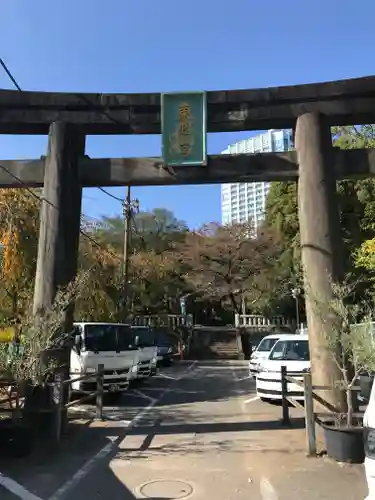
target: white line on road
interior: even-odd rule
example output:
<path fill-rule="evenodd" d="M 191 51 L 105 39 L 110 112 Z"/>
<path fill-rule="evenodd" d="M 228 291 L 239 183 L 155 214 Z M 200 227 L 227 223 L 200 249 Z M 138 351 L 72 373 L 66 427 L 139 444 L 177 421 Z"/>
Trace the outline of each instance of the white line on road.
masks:
<path fill-rule="evenodd" d="M 117 437 L 110 437 L 111 442 L 107 444 L 94 456 L 88 461 L 67 481 L 48 499 L 51 500 L 58 500 L 63 497 L 66 493 L 74 487 L 86 476 L 88 472 L 92 469 L 96 462 L 102 459 L 110 453 L 114 447 L 116 442 Z"/>
<path fill-rule="evenodd" d="M 232 363 L 231 366 L 233 378 L 235 383 L 244 380 L 252 380 L 252 378 L 248 376 L 244 378 L 238 378 L 236 370 L 237 366 L 236 365 Z M 248 400 L 241 401 L 241 404 L 244 409 L 244 404 L 248 404 L 259 399 L 258 395 L 254 395 L 247 399 Z M 244 396 L 243 391 L 244 390 L 236 389 L 234 391 L 239 397 Z"/>
<path fill-rule="evenodd" d="M 254 396 L 244 401 L 244 404 L 247 404 L 255 401 L 260 399 L 259 396 Z"/>
<path fill-rule="evenodd" d="M 60 500 L 69 491 L 73 488 L 90 472 L 97 462 L 103 459 L 112 451 L 116 444 L 117 437 L 109 437 L 110 441 L 95 455 L 90 459 L 69 479 L 48 499 L 51 500 Z M 2 486 L 22 500 L 43 500 L 25 488 L 14 480 L 0 473 L 0 486 Z M 136 425 L 165 395 L 172 389 L 168 386 L 160 395 L 157 399 L 145 395 L 139 391 L 132 391 L 143 397 L 151 401 L 149 405 L 140 412 L 130 421 L 122 421 L 126 428 L 130 428 Z M 180 376 L 174 380 L 178 381 L 188 374 L 197 362 L 195 360 Z M 115 407 L 110 410 L 121 410 L 121 407 Z M 108 418 L 112 420 L 113 416 Z"/>
<path fill-rule="evenodd" d="M 168 375 L 164 374 L 160 374 L 156 376 L 159 378 L 161 378 L 171 380 L 179 380 L 177 379 L 179 378 Z"/>
<path fill-rule="evenodd" d="M 158 378 L 162 378 L 170 380 L 178 381 L 182 379 L 192 368 L 196 366 L 197 362 L 196 360 L 192 362 L 184 372 L 177 377 L 171 376 L 173 375 L 164 374 L 162 373 L 157 375 Z"/>
<path fill-rule="evenodd" d="M 275 489 L 270 481 L 266 476 L 262 476 L 260 482 L 260 491 L 262 500 L 279 500 L 279 497 Z M 246 412 L 244 405 L 253 401 L 260 399 L 258 396 L 253 396 L 246 400 L 241 402 L 242 410 Z M 239 381 L 241 379 L 238 379 L 234 364 L 231 364 L 233 378 L 235 382 Z M 238 393 L 241 391 L 234 391 Z M 262 447 L 258 448 L 262 450 Z"/>
<path fill-rule="evenodd" d="M 183 378 L 192 368 L 196 366 L 197 362 L 196 360 L 192 362 L 188 367 L 182 374 L 179 379 Z"/>
<path fill-rule="evenodd" d="M 279 500 L 279 497 L 276 491 L 271 483 L 268 478 L 267 478 L 263 476 L 261 479 L 260 484 L 260 491 L 262 498 L 262 500 Z"/>
<path fill-rule="evenodd" d="M 171 391 L 172 387 L 168 386 L 160 395 L 159 398 L 155 399 L 145 408 L 133 418 L 128 427 L 129 428 L 136 426 L 139 421 L 151 410 L 153 406 L 154 406 L 161 400 L 162 400 L 166 393 Z M 178 379 L 175 379 L 175 381 L 179 381 L 180 380 L 188 374 L 195 365 L 197 361 L 194 361 L 181 375 Z"/>
<path fill-rule="evenodd" d="M 132 395 L 132 394 L 140 397 L 141 398 L 146 399 L 150 401 L 156 401 L 157 399 L 158 398 L 154 398 L 146 394 L 141 391 L 134 389 L 130 392 L 130 395 Z"/>
<path fill-rule="evenodd" d="M 109 443 L 93 457 L 87 462 L 69 479 L 48 499 L 51 500 L 60 500 L 88 474 L 96 464 L 99 461 L 109 454 L 114 448 L 117 442 L 117 438 L 110 438 L 111 442 Z M 172 389 L 168 386 L 160 395 L 158 399 L 154 399 L 149 405 L 140 412 L 130 421 L 126 427 L 129 429 L 137 424 L 165 395 L 165 394 Z M 182 374 L 179 380 L 187 375 L 195 365 L 197 362 L 193 362 Z M 42 499 L 25 498 L 24 500 L 40 500 Z"/>
<path fill-rule="evenodd" d="M 21 485 L 12 479 L 7 477 L 0 473 L 0 485 L 18 497 L 22 500 L 42 500 L 41 498 L 34 494 L 29 491 Z"/>

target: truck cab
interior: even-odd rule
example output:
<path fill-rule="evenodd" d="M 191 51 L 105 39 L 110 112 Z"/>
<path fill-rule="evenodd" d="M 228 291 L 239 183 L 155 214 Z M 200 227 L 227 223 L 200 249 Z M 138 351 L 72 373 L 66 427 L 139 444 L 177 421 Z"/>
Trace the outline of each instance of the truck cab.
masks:
<path fill-rule="evenodd" d="M 104 364 L 104 392 L 120 394 L 128 389 L 130 380 L 138 370 L 139 349 L 135 344 L 130 325 L 117 323 L 76 322 L 74 326 L 74 339 L 70 357 L 72 378 L 76 374 L 77 378 L 85 373 L 96 372 L 99 364 Z M 96 382 L 94 378 L 72 383 L 72 391 L 96 391 Z"/>
<path fill-rule="evenodd" d="M 131 376 L 132 379 L 145 379 L 156 374 L 157 368 L 157 346 L 155 346 L 155 335 L 153 329 L 147 326 L 132 326 L 131 329 L 134 339 L 134 343 L 138 348 L 138 358 L 137 369 Z"/>
<path fill-rule="evenodd" d="M 155 328 L 155 345 L 157 348 L 157 361 L 158 365 L 165 366 L 170 366 L 174 358 L 178 352 L 178 344 L 179 340 L 177 336 L 171 333 L 167 328 L 163 327 Z"/>
<path fill-rule="evenodd" d="M 363 422 L 364 432 L 365 464 L 365 471 L 368 488 L 368 495 L 366 500 L 371 500 L 375 498 L 375 383 L 372 386 L 369 402 L 364 414 Z"/>

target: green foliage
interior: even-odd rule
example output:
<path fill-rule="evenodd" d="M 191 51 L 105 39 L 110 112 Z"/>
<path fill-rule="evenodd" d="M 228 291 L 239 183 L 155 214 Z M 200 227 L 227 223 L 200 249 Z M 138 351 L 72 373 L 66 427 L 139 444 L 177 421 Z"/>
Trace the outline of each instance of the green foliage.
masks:
<path fill-rule="evenodd" d="M 141 212 L 133 216 L 131 222 L 130 254 L 129 259 L 129 276 L 130 282 L 128 286 L 130 309 L 134 314 L 180 313 L 179 297 L 191 289 L 184 282 L 181 264 L 174 259 L 172 251 L 175 245 L 183 241 L 188 231 L 186 223 L 175 218 L 170 211 L 163 209 L 156 209 L 151 212 Z M 124 236 L 124 219 L 120 217 L 103 217 L 101 226 L 93 233 L 93 237 L 101 244 L 102 249 L 96 247 L 84 238 L 81 239 L 80 252 L 80 269 L 90 269 L 90 281 L 89 286 L 76 305 L 76 318 L 88 321 L 121 321 L 124 284 L 122 272 Z"/>
<path fill-rule="evenodd" d="M 59 290 L 51 308 L 40 317 L 36 317 L 32 313 L 32 304 L 29 300 L 29 306 L 26 313 L 17 326 L 17 337 L 20 342 L 18 347 L 11 349 L 9 344 L 0 342 L 0 376 L 18 384 L 27 381 L 35 385 L 45 384 L 57 366 L 43 363 L 42 355 L 45 351 L 66 346 L 71 333 L 65 331 L 66 314 L 71 305 L 87 287 L 88 273 L 79 273 L 76 279 L 64 289 Z"/>
<path fill-rule="evenodd" d="M 356 260 L 357 266 L 365 269 L 370 272 L 372 276 L 375 276 L 375 238 L 371 238 L 373 239 L 366 240 L 361 246 L 358 250 L 356 256 Z"/>
<path fill-rule="evenodd" d="M 355 396 L 351 389 L 356 383 L 360 373 L 367 371 L 371 372 L 375 371 L 375 345 L 373 335 L 373 327 L 371 318 L 374 311 L 370 308 L 361 319 L 361 323 L 357 323 L 362 309 L 359 304 L 353 304 L 351 301 L 354 285 L 331 283 L 332 299 L 329 303 L 313 296 L 313 306 L 322 319 L 323 323 L 328 323 L 329 328 L 325 328 L 326 346 L 330 353 L 342 376 L 342 380 L 338 382 L 338 386 L 345 390 L 347 408 L 346 425 L 353 425 L 353 412 Z"/>
<path fill-rule="evenodd" d="M 187 292 L 187 286 L 183 278 L 183 272 L 181 264 L 177 260 L 176 255 L 171 252 L 158 253 L 154 251 L 135 253 L 131 260 L 132 290 L 132 311 L 136 314 L 152 314 L 179 313 L 180 309 L 179 298 Z"/>
<path fill-rule="evenodd" d="M 366 289 L 369 276 L 366 264 L 371 262 L 368 251 L 369 245 L 360 250 L 362 244 L 375 237 L 375 181 L 371 179 L 359 179 L 355 180 L 346 180 L 338 182 L 338 199 L 347 273 L 351 274 L 352 280 L 358 283 L 355 292 L 357 299 L 367 293 Z M 301 283 L 301 270 L 297 195 L 297 183 L 291 182 L 286 183 L 276 182 L 271 185 L 266 204 L 266 224 L 280 231 L 283 244 L 283 249 L 278 270 L 285 286 L 290 288 Z M 334 127 L 332 131 L 334 146 L 343 149 L 374 147 L 375 143 L 375 133 L 372 124 L 360 127 Z M 293 301 L 281 286 L 278 298 L 273 295 L 273 304 L 278 304 L 280 309 L 285 311 L 291 308 Z M 363 275 L 365 268 L 367 275 Z M 362 279 L 358 281 L 360 275 Z"/>
<path fill-rule="evenodd" d="M 2 321 L 6 323 L 15 321 L 24 313 L 27 306 L 29 297 L 33 289 L 36 264 L 40 203 L 37 197 L 27 190 L 21 189 L 0 189 L 0 241 L 3 246 L 1 258 L 0 283 L 0 298 Z"/>
<path fill-rule="evenodd" d="M 215 223 L 203 225 L 199 231 L 189 234 L 184 242 L 180 247 L 181 261 L 188 265 L 186 278 L 193 288 L 200 291 L 206 297 L 214 298 L 218 300 L 229 300 L 235 312 L 240 312 L 242 299 L 255 306 L 260 300 L 267 282 L 267 276 L 279 254 L 278 240 L 274 231 L 261 231 L 254 237 L 249 237 L 253 231 L 253 224 L 236 224 L 228 226 L 221 226 Z"/>
<path fill-rule="evenodd" d="M 171 248 L 172 244 L 176 241 L 182 241 L 184 235 L 188 230 L 186 223 L 177 219 L 169 210 L 158 208 L 150 212 L 146 212 L 142 211 L 132 217 L 131 223 L 132 229 L 131 244 L 133 251 L 153 251 L 157 253 L 163 252 Z M 102 244 L 109 246 L 119 253 L 123 251 L 124 233 L 124 221 L 122 217 L 103 217 L 101 227 L 95 231 L 95 238 L 99 240 Z"/>

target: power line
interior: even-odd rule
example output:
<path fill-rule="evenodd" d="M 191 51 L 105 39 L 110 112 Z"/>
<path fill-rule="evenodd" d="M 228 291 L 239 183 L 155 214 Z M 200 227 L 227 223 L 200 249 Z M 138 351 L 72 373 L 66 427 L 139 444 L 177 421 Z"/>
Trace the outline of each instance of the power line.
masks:
<path fill-rule="evenodd" d="M 0 64 L 3 68 L 9 78 L 17 89 L 18 91 L 23 92 L 22 88 L 20 86 L 15 78 L 7 66 L 2 58 L 0 56 Z M 119 120 L 115 118 L 108 112 L 104 109 L 100 109 L 100 111 L 103 115 L 104 116 L 114 123 L 120 125 L 125 126 L 126 124 L 120 120 Z M 82 100 L 87 104 L 93 109 L 94 109 L 93 103 L 84 95 L 82 94 L 76 94 L 77 97 Z"/>
<path fill-rule="evenodd" d="M 124 200 L 119 197 L 116 196 L 112 194 L 103 188 L 101 187 L 97 187 L 100 191 L 104 193 L 108 196 L 121 203 L 124 204 Z"/>
<path fill-rule="evenodd" d="M 0 168 L 1 168 L 6 172 L 15 180 L 32 196 L 36 199 L 41 202 L 45 201 L 49 205 L 58 211 L 58 208 L 51 202 L 47 199 L 39 196 L 22 181 L 19 177 L 15 175 L 8 169 L 4 165 L 0 164 Z M 80 233 L 86 238 L 93 244 L 112 257 L 122 262 L 122 259 L 117 255 L 104 247 L 87 233 L 80 228 Z M 82 214 L 84 217 L 86 215 Z"/>
<path fill-rule="evenodd" d="M 22 90 L 21 88 L 12 74 L 5 63 L 1 57 L 0 59 L 0 63 L 9 78 L 17 89 L 18 91 L 22 92 Z"/>
<path fill-rule="evenodd" d="M 4 70 L 15 86 L 18 90 L 18 91 L 22 92 L 22 90 L 12 73 L 10 71 L 5 63 L 1 57 L 0 59 L 0 63 Z M 98 187 L 99 190 L 106 194 L 106 195 L 123 204 L 124 200 L 110 193 L 102 187 Z M 108 118 L 109 119 L 116 123 L 119 123 L 119 121 L 112 117 L 109 113 L 104 110 L 101 110 L 102 114 Z M 84 96 L 78 96 L 81 98 L 88 104 L 92 107 L 92 103 Z"/>
<path fill-rule="evenodd" d="M 126 124 L 119 120 L 113 117 L 110 113 L 103 109 L 98 110 L 107 118 L 114 123 L 118 125 L 120 125 L 124 127 Z M 82 100 L 87 104 L 93 109 L 94 109 L 93 103 L 83 94 L 75 94 L 78 98 Z M 128 127 L 128 129 L 130 129 L 129 125 Z"/>
<path fill-rule="evenodd" d="M 11 177 L 24 187 L 24 189 L 40 202 L 44 201 L 58 211 L 57 207 L 53 205 L 50 201 L 45 198 L 40 197 L 33 191 L 19 178 L 7 169 L 4 165 L 0 164 L 0 168 L 7 172 Z M 80 233 L 90 241 L 94 245 L 113 257 L 121 261 L 121 258 L 112 252 L 105 248 L 93 238 L 80 228 Z M 0 64 L 8 76 L 19 92 L 23 92 L 16 80 L 1 57 L 0 58 Z M 108 195 L 112 196 L 109 192 Z"/>

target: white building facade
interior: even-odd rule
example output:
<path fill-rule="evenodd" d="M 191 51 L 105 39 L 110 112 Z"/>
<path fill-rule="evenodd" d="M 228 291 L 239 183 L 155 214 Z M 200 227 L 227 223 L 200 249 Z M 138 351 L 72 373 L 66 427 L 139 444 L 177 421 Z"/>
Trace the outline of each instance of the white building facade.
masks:
<path fill-rule="evenodd" d="M 270 185 L 268 182 L 255 182 L 251 183 L 235 183 L 223 184 L 221 187 L 221 203 L 222 225 L 228 224 L 246 222 L 250 220 L 254 223 L 255 229 L 263 221 L 265 212 L 265 204 Z M 264 133 L 236 143 L 229 146 L 222 154 L 260 153 L 271 152 L 280 152 L 289 150 L 293 144 L 292 139 L 292 131 L 288 130 L 270 130 Z"/>

